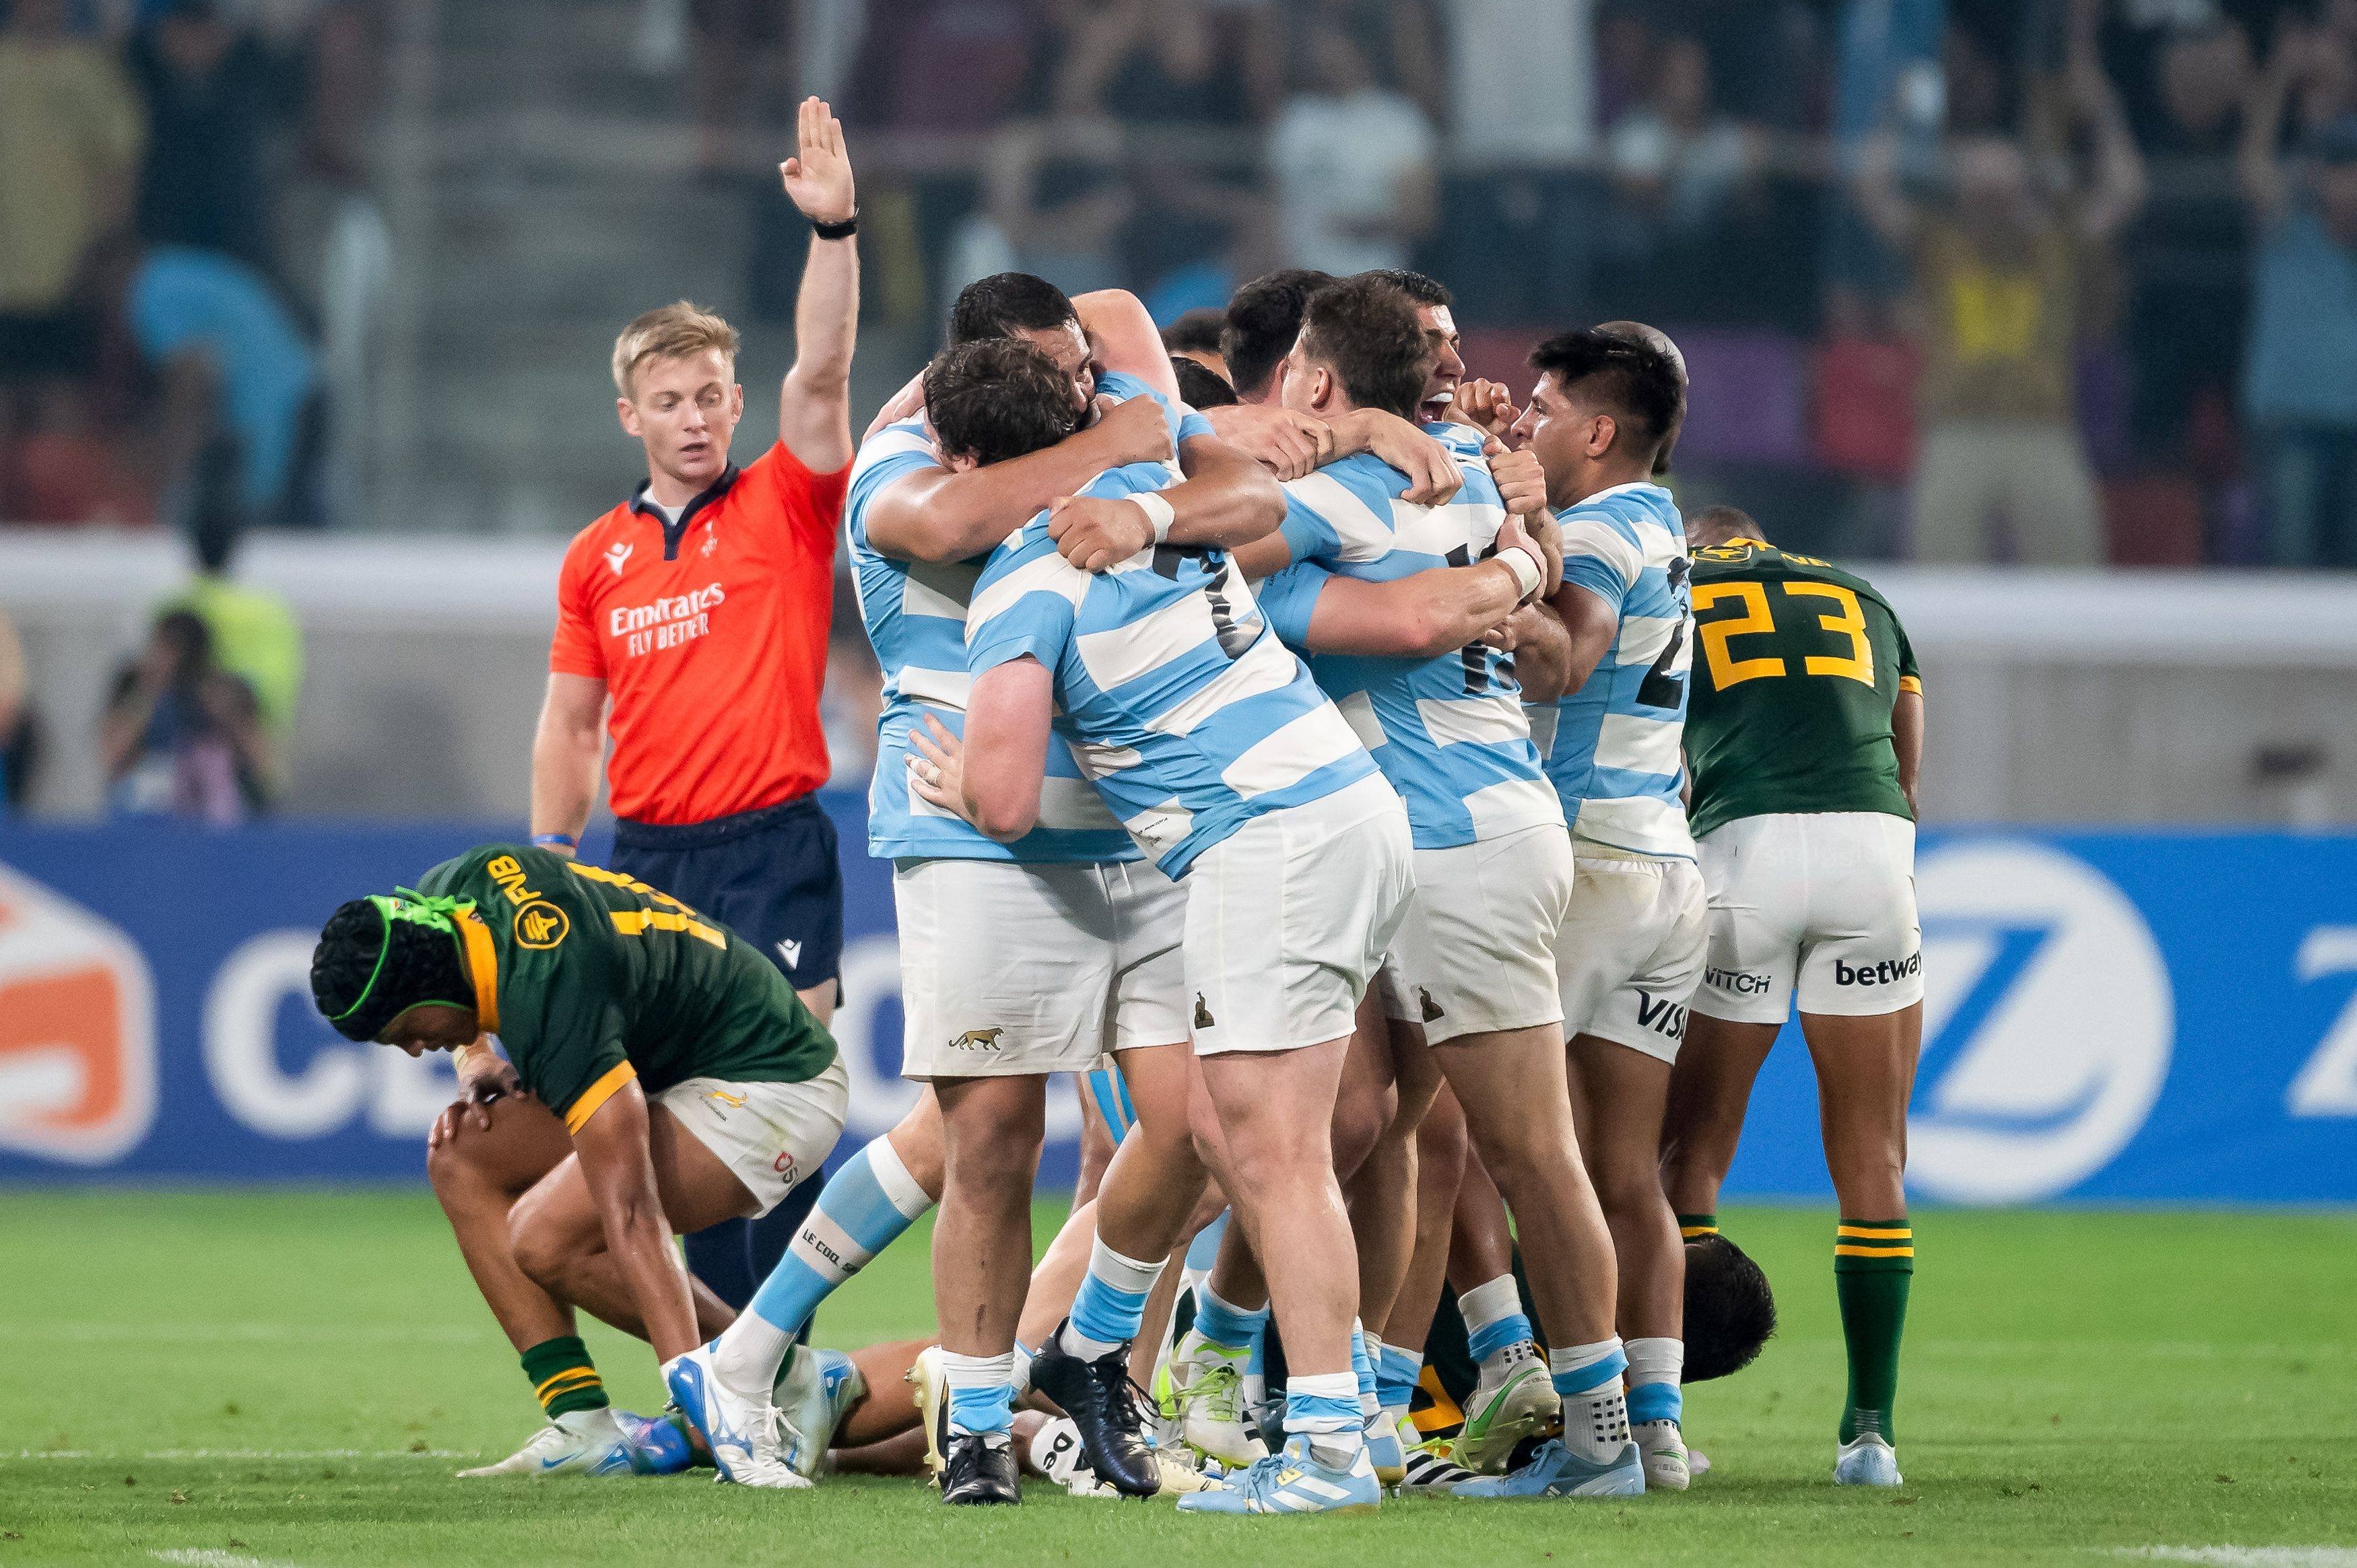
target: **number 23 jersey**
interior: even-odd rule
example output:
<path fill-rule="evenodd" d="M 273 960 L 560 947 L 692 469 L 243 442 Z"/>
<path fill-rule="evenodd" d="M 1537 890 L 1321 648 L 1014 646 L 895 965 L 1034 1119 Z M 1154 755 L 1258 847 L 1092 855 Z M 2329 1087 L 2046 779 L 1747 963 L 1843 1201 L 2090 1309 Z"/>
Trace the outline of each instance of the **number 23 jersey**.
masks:
<path fill-rule="evenodd" d="M 1901 691 L 1921 691 L 1915 657 L 1898 617 L 1869 583 L 1813 557 L 1789 554 L 1760 542 L 1740 539 L 1695 553 L 1689 580 L 1697 649 L 1684 746 L 1693 770 L 1692 829 L 1698 835 L 1734 819 L 1774 813 L 1875 812 L 1913 818 L 1900 786 L 1892 728 L 1892 712 Z"/>

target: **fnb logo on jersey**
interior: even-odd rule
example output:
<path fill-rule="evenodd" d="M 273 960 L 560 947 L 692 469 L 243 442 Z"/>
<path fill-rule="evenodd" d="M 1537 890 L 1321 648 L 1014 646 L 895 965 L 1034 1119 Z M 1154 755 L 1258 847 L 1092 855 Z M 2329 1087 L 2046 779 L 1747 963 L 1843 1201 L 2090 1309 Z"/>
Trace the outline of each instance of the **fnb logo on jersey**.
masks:
<path fill-rule="evenodd" d="M 630 655 L 673 647 L 706 634 L 709 629 L 708 611 L 725 602 L 725 589 L 716 582 L 690 594 L 660 597 L 646 606 L 612 607 L 608 613 L 608 635 L 626 638 L 626 652 Z"/>
<path fill-rule="evenodd" d="M 1931 852 L 1918 864 L 1917 885 L 1924 933 L 1924 1045 L 1910 1133 L 1910 1181 L 1937 1197 L 1976 1203 L 2027 1202 L 2061 1194 L 2108 1165 L 2141 1130 L 2161 1090 L 2172 1053 L 2175 1005 L 2168 968 L 2142 915 L 2110 880 L 2074 855 L 2038 843 L 2008 842 L 1958 844 Z"/>
<path fill-rule="evenodd" d="M 156 1111 L 156 1058 L 152 981 L 144 956 L 113 925 L 30 879 L 0 865 L 0 1149 L 81 1165 L 104 1165 L 123 1156 L 148 1133 Z"/>

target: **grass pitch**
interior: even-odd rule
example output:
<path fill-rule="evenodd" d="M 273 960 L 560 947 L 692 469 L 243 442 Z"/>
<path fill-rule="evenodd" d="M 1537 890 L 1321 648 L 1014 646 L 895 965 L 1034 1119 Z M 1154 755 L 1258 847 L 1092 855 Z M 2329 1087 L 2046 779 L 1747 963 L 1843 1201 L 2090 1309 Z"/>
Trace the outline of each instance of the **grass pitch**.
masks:
<path fill-rule="evenodd" d="M 1719 1467 L 1689 1492 L 1626 1503 L 1484 1505 L 1439 1499 L 1394 1502 L 1367 1520 L 1181 1520 L 1169 1506 L 1073 1500 L 1039 1483 L 1020 1510 L 949 1514 L 916 1482 L 839 1479 L 789 1496 L 713 1487 L 706 1472 L 662 1480 L 457 1482 L 450 1472 L 509 1452 L 539 1424 L 516 1361 L 476 1297 L 430 1197 L 381 1192 L 8 1194 L 0 1221 L 0 1565 L 68 1563 L 239 1568 L 400 1563 L 974 1564 L 1517 1563 L 1587 1558 L 1712 1564 L 2093 1562 L 2152 1549 L 2303 1548 L 2183 1560 L 2289 1565 L 2357 1563 L 2357 1219 L 2276 1214 L 1919 1212 L 1919 1265 L 1898 1420 L 1908 1487 L 1898 1494 L 1836 1491 L 1828 1481 L 1844 1371 L 1829 1271 L 1831 1212 L 1756 1208 L 1726 1219 L 1777 1284 L 1785 1326 L 1753 1369 L 1689 1395 L 1689 1434 Z M 923 1334 L 931 1320 L 925 1237 L 917 1234 L 863 1273 L 821 1316 L 822 1340 L 845 1346 Z M 619 1403 L 650 1409 L 661 1401 L 645 1348 L 593 1327 L 590 1340 Z"/>

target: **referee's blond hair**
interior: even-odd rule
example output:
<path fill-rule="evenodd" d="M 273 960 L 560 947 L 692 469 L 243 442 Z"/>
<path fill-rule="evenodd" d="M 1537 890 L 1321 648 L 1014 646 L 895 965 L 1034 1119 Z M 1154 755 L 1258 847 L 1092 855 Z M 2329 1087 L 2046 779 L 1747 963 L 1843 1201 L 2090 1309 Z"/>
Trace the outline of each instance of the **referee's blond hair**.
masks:
<path fill-rule="evenodd" d="M 630 322 L 618 337 L 613 349 L 612 369 L 619 393 L 627 400 L 634 397 L 632 378 L 637 368 L 649 360 L 685 358 L 717 349 L 732 366 L 739 347 L 738 334 L 723 317 L 685 299 L 648 312 Z"/>

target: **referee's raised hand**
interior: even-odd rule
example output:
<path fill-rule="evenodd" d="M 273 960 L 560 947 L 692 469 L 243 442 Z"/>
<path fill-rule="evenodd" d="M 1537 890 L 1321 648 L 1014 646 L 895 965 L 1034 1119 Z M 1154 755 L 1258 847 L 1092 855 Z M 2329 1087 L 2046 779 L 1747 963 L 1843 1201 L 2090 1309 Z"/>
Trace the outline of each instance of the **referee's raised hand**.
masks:
<path fill-rule="evenodd" d="M 841 223 L 851 220 L 856 208 L 855 182 L 841 124 L 824 101 L 813 96 L 801 102 L 798 117 L 798 153 L 780 166 L 785 192 L 805 217 L 817 223 Z"/>

